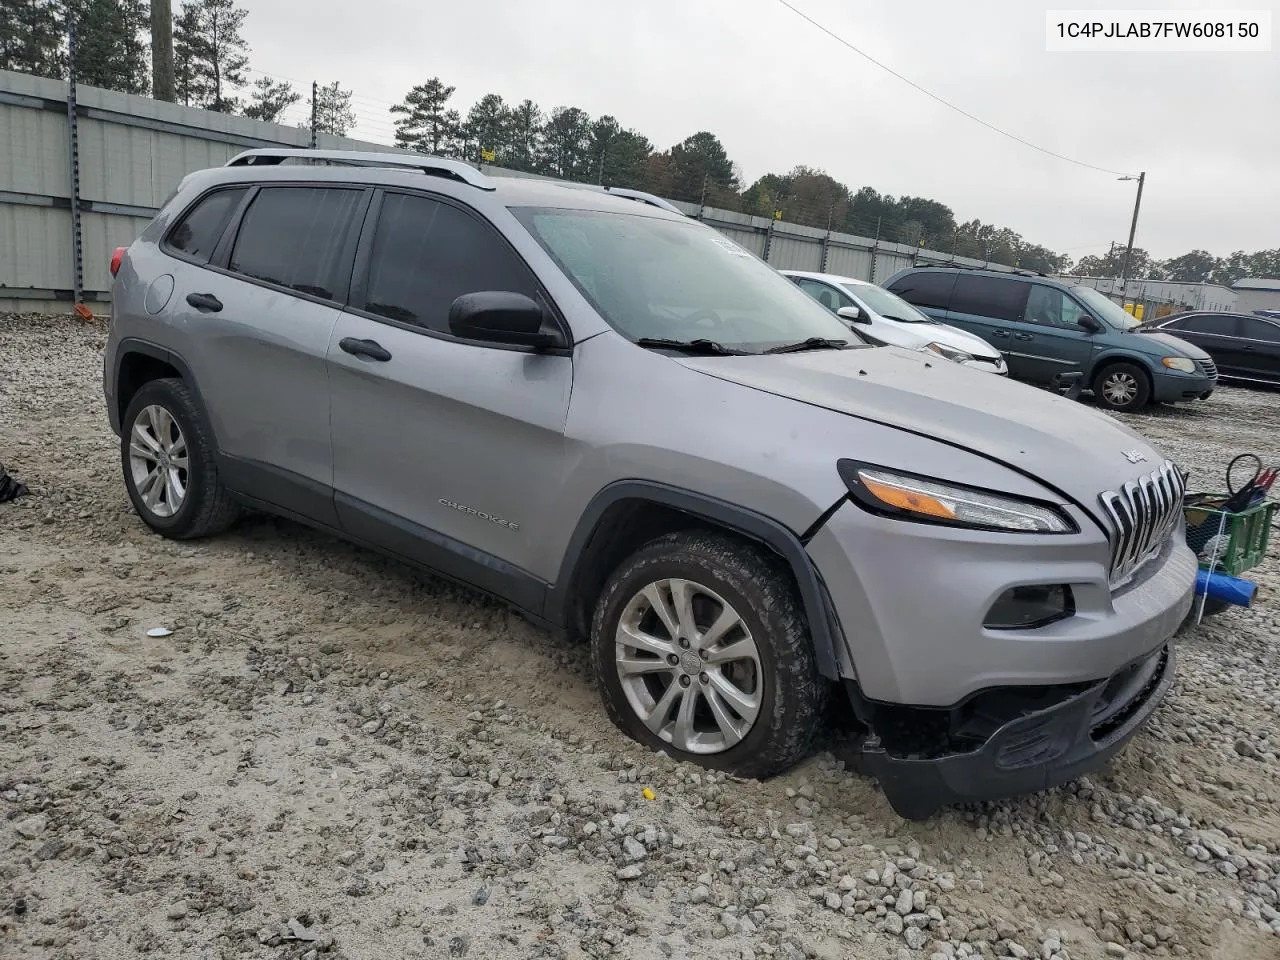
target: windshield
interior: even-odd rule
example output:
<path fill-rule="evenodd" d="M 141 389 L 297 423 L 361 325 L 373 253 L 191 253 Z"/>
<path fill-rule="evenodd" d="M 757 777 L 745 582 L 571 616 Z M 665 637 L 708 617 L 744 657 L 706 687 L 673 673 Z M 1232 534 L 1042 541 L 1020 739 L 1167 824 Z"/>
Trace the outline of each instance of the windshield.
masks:
<path fill-rule="evenodd" d="M 898 296 L 874 284 L 843 284 L 844 289 L 878 315 L 884 318 L 910 323 L 935 323 L 933 319 L 924 314 Z"/>
<path fill-rule="evenodd" d="M 718 233 L 695 222 L 616 213 L 562 209 L 514 208 L 513 213 L 611 326 L 629 339 L 710 340 L 731 349 L 758 353 L 769 348 L 813 338 L 836 340 L 855 346 L 866 345 L 844 323 L 748 251 Z"/>
<path fill-rule="evenodd" d="M 1090 287 L 1074 286 L 1070 291 L 1082 301 L 1094 317 L 1121 331 L 1131 330 L 1139 326 L 1140 322 L 1109 298 Z"/>

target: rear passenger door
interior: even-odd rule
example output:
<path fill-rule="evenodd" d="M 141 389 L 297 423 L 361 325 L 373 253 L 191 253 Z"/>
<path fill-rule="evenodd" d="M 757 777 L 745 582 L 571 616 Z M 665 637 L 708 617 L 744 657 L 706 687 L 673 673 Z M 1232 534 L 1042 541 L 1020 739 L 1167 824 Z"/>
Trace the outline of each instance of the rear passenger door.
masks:
<path fill-rule="evenodd" d="M 1240 317 L 1241 333 L 1240 349 L 1242 366 L 1248 371 L 1245 375 L 1254 379 L 1275 382 L 1280 380 L 1280 325 L 1260 318 Z"/>
<path fill-rule="evenodd" d="M 360 187 L 274 184 L 247 189 L 205 268 L 179 271 L 171 304 L 184 341 L 183 354 L 193 371 L 219 445 L 219 468 L 230 488 L 325 524 L 336 525 L 332 502 L 332 461 L 326 357 L 329 339 L 346 296 L 359 219 L 370 193 Z M 176 249 L 188 241 L 181 225 L 168 241 Z"/>
<path fill-rule="evenodd" d="M 448 316 L 452 301 L 466 293 L 494 290 L 517 292 L 550 303 L 531 271 L 500 233 L 477 213 L 443 196 L 388 191 L 371 211 L 361 241 L 350 307 L 339 318 L 328 349 L 337 511 L 347 532 L 527 607 L 542 603 L 538 577 L 529 568 L 535 546 L 553 521 L 547 507 L 561 483 L 565 467 L 564 431 L 572 379 L 572 357 L 459 339 L 449 331 Z M 342 343 L 361 340 L 375 342 L 387 355 L 381 360 L 346 352 Z"/>
<path fill-rule="evenodd" d="M 1022 380 L 1032 380 L 1036 372 L 1028 357 L 1015 346 L 1015 325 L 1021 321 L 1028 294 L 1028 284 L 1022 281 L 961 272 L 956 281 L 945 322 L 969 331 L 987 341 L 1005 356 L 1011 377 Z"/>

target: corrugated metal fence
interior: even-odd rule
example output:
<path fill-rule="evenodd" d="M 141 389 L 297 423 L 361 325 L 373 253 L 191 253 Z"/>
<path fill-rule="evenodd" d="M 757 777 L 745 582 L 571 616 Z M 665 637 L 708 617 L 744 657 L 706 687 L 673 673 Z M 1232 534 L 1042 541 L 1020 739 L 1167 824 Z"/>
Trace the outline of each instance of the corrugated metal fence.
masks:
<path fill-rule="evenodd" d="M 130 244 L 187 173 L 221 164 L 243 149 L 266 146 L 309 146 L 310 130 L 233 117 L 80 85 L 76 89 L 74 156 L 68 83 L 0 70 L 0 310 L 68 311 L 80 285 L 82 302 L 100 311 L 110 296 L 109 251 Z M 912 263 L 951 263 L 981 267 L 983 262 L 870 238 L 831 232 L 694 204 L 678 203 L 683 211 L 709 224 L 777 268 L 823 271 L 879 282 Z M 319 134 L 316 147 L 388 150 L 382 145 Z M 483 167 L 491 175 L 521 175 L 499 168 Z"/>

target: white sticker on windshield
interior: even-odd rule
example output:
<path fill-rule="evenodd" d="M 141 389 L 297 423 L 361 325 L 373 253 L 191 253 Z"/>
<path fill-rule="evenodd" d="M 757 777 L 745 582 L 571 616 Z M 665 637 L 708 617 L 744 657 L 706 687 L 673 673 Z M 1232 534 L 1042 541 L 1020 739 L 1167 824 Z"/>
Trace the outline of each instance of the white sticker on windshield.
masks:
<path fill-rule="evenodd" d="M 718 235 L 713 238 L 713 242 L 735 256 L 751 258 L 752 254 L 744 248 L 724 236 Z"/>

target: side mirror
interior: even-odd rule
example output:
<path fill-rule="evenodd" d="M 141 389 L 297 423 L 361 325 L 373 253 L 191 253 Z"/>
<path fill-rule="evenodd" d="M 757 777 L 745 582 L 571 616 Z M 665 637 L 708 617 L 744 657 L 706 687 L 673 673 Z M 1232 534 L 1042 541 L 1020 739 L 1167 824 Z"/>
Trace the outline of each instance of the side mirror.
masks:
<path fill-rule="evenodd" d="M 1088 332 L 1094 334 L 1101 332 L 1104 328 L 1100 322 L 1091 316 L 1085 315 L 1078 319 L 1078 325 Z"/>
<path fill-rule="evenodd" d="M 461 338 L 496 343 L 537 347 L 559 346 L 564 342 L 540 305 L 525 295 L 503 291 L 481 291 L 460 296 L 451 305 L 449 315 L 449 328 L 454 335 Z"/>
<path fill-rule="evenodd" d="M 862 314 L 862 311 L 857 306 L 848 306 L 837 309 L 837 316 L 854 323 L 870 324 L 870 320 Z"/>

